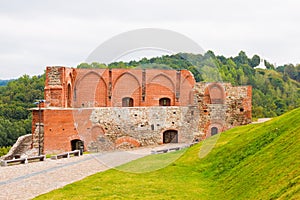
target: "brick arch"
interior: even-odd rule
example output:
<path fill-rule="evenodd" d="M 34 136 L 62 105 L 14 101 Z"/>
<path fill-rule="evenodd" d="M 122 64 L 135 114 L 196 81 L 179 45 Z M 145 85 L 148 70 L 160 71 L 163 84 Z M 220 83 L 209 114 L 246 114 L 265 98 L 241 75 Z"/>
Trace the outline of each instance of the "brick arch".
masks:
<path fill-rule="evenodd" d="M 124 72 L 126 73 L 121 74 L 116 80 L 113 85 L 112 100 L 112 106 L 121 107 L 122 105 L 122 99 L 125 97 L 129 97 L 133 99 L 133 106 L 140 106 L 141 89 L 140 82 L 139 82 L 137 77 L 129 72 Z"/>
<path fill-rule="evenodd" d="M 140 85 L 140 83 L 137 77 L 133 74 L 129 72 L 125 72 L 123 73 L 117 77 L 115 82 L 113 84 L 113 89 L 118 82 L 120 78 L 121 79 L 123 76 L 128 75 L 135 79 L 138 84 Z"/>
<path fill-rule="evenodd" d="M 160 84 L 168 88 L 172 91 L 175 91 L 175 85 L 174 83 L 169 76 L 163 73 L 160 73 L 158 74 L 151 79 L 150 83 L 155 83 Z"/>
<path fill-rule="evenodd" d="M 223 86 L 217 83 L 211 83 L 213 84 L 209 84 L 205 89 L 204 94 L 204 102 L 208 104 L 224 104 L 225 102 L 225 91 L 223 87 Z"/>
<path fill-rule="evenodd" d="M 67 140 L 68 146 L 68 150 L 71 151 L 72 149 L 71 141 L 75 140 L 79 140 L 83 141 L 81 137 L 80 136 L 76 134 L 75 136 L 75 134 L 70 136 L 69 136 Z M 85 145 L 84 143 L 84 150 L 86 150 Z"/>
<path fill-rule="evenodd" d="M 76 81 L 74 91 L 74 98 L 73 96 L 75 108 L 76 107 L 93 107 L 98 105 L 99 104 L 96 100 L 100 100 L 102 96 L 97 93 L 102 93 L 96 89 L 103 88 L 103 94 L 107 95 L 107 89 L 106 84 L 103 78 L 97 73 L 93 71 L 91 71 L 83 76 L 78 80 Z M 106 104 L 106 98 L 105 100 L 105 106 Z M 101 85 L 102 83 L 102 86 L 98 86 Z"/>
<path fill-rule="evenodd" d="M 222 133 L 224 129 L 224 125 L 220 122 L 214 122 L 210 124 L 207 130 L 207 134 L 206 137 L 208 137 L 212 136 L 212 130 L 213 128 L 217 128 L 218 132 L 217 134 L 221 133 L 221 131 Z"/>
<path fill-rule="evenodd" d="M 99 81 L 96 89 L 95 100 L 95 106 L 98 107 L 106 107 L 107 105 L 107 98 L 108 94 L 107 89 L 107 85 L 103 78 L 101 77 Z"/>
<path fill-rule="evenodd" d="M 171 100 L 171 104 L 169 105 L 174 106 L 175 104 L 175 85 L 174 83 L 169 76 L 163 73 L 159 73 L 150 80 L 146 86 L 146 104 L 148 105 L 159 106 L 159 99 L 164 98 L 168 98 Z"/>
<path fill-rule="evenodd" d="M 173 91 L 167 87 L 164 86 L 160 84 L 155 83 L 151 83 L 146 85 L 146 105 L 159 106 L 159 100 L 162 98 L 169 98 L 171 101 L 170 106 L 174 106 L 175 102 L 175 95 L 174 91 Z"/>
<path fill-rule="evenodd" d="M 126 143 L 135 147 L 140 147 L 140 142 L 139 142 L 135 139 L 131 137 L 127 136 L 122 136 L 124 137 L 121 137 L 117 139 L 116 139 L 115 143 L 117 148 L 124 144 L 126 144 Z"/>
<path fill-rule="evenodd" d="M 92 127 L 91 132 L 91 141 L 97 141 L 98 137 L 105 134 L 105 132 L 103 128 L 99 125 L 96 125 Z"/>
<path fill-rule="evenodd" d="M 68 139 L 69 141 L 77 139 L 79 140 L 83 140 L 82 139 L 78 134 L 74 134 L 68 137 Z"/>

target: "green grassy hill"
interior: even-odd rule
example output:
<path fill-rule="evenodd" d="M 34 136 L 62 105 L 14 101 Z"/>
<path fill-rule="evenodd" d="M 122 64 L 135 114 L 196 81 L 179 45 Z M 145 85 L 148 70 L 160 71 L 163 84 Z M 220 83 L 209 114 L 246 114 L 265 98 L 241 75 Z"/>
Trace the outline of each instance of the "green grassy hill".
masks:
<path fill-rule="evenodd" d="M 204 142 L 194 146 L 185 152 L 180 158 L 173 162 L 168 166 L 151 172 L 143 173 L 131 173 L 114 169 L 101 173 L 96 174 L 80 181 L 38 197 L 37 199 L 147 199 L 300 199 L 300 109 L 296 109 L 284 115 L 262 124 L 250 125 L 235 128 L 216 136 L 212 137 Z M 132 162 L 118 168 L 125 170 L 143 166 L 145 172 L 146 171 L 164 160 L 176 158 L 181 152 L 149 156 Z M 203 158 L 199 158 L 199 152 L 201 148 L 215 139 L 219 137 L 216 144 L 210 153 Z"/>

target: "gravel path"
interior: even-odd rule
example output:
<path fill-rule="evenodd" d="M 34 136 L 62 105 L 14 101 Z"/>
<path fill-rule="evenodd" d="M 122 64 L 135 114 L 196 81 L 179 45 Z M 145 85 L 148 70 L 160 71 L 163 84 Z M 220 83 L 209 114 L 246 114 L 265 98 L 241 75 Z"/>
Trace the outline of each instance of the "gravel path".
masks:
<path fill-rule="evenodd" d="M 254 124 L 263 123 L 272 119 L 273 118 L 260 118 L 256 121 L 251 123 Z"/>
<path fill-rule="evenodd" d="M 84 155 L 79 157 L 75 157 L 56 160 L 46 159 L 46 161 L 5 167 L 0 167 L 0 200 L 19 199 L 31 199 L 39 195 L 64 186 L 71 183 L 82 179 L 88 176 L 134 160 L 150 154 L 150 153 L 153 148 L 144 148 L 131 151 L 124 151 L 104 153 L 90 154 Z M 157 147 L 161 149 L 165 147 Z"/>

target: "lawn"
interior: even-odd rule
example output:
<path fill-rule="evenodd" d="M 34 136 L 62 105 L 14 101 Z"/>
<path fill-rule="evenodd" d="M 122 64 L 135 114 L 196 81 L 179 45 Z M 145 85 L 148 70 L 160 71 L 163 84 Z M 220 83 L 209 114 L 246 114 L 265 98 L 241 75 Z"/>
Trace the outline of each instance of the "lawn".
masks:
<path fill-rule="evenodd" d="M 40 196 L 35 199 L 300 199 L 300 115 L 300 109 L 296 109 L 284 115 L 262 124 L 248 125 L 235 128 L 213 137 L 190 148 L 186 151 L 180 151 L 172 153 L 147 156 L 114 169 L 96 174 L 62 188 Z"/>

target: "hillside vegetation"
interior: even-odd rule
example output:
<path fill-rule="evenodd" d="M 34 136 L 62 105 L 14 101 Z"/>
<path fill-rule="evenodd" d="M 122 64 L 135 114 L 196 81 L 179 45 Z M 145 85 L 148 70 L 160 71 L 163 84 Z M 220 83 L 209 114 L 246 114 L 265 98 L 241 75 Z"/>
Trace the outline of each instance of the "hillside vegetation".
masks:
<path fill-rule="evenodd" d="M 30 108 L 35 107 L 34 102 L 38 99 L 43 99 L 44 84 L 45 76 L 37 76 L 29 77 L 27 74 L 17 79 L 9 81 L 6 86 L 0 86 L 0 147 L 9 146 L 13 145 L 16 141 L 19 136 L 31 133 L 31 112 L 27 109 Z"/>
<path fill-rule="evenodd" d="M 160 155 L 153 155 L 129 163 L 120 167 L 119 170 L 113 169 L 93 175 L 73 184 L 68 185 L 61 189 L 56 190 L 44 195 L 39 196 L 37 199 L 147 199 L 253 199 L 300 199 L 300 108 L 262 124 L 255 124 L 235 128 L 210 138 L 192 147 L 177 160 L 168 166 L 161 169 L 145 173 L 131 173 L 122 171 L 138 166 L 151 169 L 151 165 L 166 159 L 176 156 L 178 152 Z M 210 153 L 203 158 L 199 158 L 199 152 L 201 148 L 213 141 L 216 137 L 220 137 Z"/>

